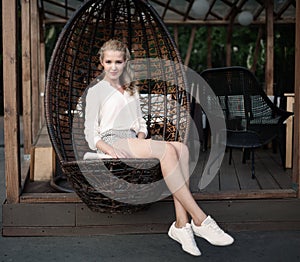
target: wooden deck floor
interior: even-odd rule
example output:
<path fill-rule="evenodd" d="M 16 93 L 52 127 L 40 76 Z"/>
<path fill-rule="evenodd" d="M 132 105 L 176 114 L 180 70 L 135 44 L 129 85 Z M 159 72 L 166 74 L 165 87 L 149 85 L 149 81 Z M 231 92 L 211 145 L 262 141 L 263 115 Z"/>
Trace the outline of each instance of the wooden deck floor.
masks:
<path fill-rule="evenodd" d="M 200 190 L 198 186 L 200 180 L 208 158 L 210 151 L 200 152 L 199 158 L 196 165 L 194 162 L 191 166 L 195 167 L 190 180 L 190 188 L 196 199 L 202 200 L 203 199 L 208 200 L 212 199 L 216 200 L 229 199 L 276 198 L 282 198 L 297 197 L 297 193 L 294 189 L 291 177 L 292 175 L 292 169 L 283 169 L 279 152 L 275 153 L 271 148 L 261 148 L 255 150 L 255 169 L 256 177 L 252 180 L 251 173 L 251 161 L 247 160 L 246 164 L 242 163 L 242 151 L 239 149 L 233 149 L 233 155 L 232 164 L 229 166 L 229 152 L 226 152 L 219 171 L 211 183 L 205 189 Z M 28 196 L 27 193 L 54 193 L 58 192 L 51 187 L 48 180 L 44 182 L 27 182 L 23 192 L 26 193 L 26 201 Z M 42 144 L 46 144 L 50 146 L 50 141 L 48 137 L 46 128 L 43 127 L 39 140 Z M 199 150 L 200 143 L 196 142 L 193 145 L 194 150 Z M 73 201 L 76 197 L 74 193 L 74 196 L 70 197 Z M 24 193 L 21 197 L 21 201 L 24 200 Z"/>
<path fill-rule="evenodd" d="M 205 189 L 199 190 L 198 185 L 210 151 L 202 152 L 190 180 L 190 187 L 192 192 L 197 200 L 211 200 L 234 199 L 282 198 L 297 197 L 297 192 L 293 189 L 293 185 L 291 177 L 292 173 L 292 169 L 283 169 L 281 162 L 279 153 L 273 153 L 271 149 L 259 149 L 255 151 L 255 178 L 251 178 L 251 163 L 248 159 L 246 163 L 242 163 L 242 151 L 234 148 L 232 162 L 229 166 L 229 153 L 226 152 L 219 171 L 210 184 Z M 26 199 L 26 203 L 31 198 L 27 193 L 57 193 L 57 191 L 51 187 L 49 181 L 44 182 L 28 182 L 21 197 L 21 201 Z M 71 194 L 75 196 L 69 195 L 72 202 L 76 198 L 75 194 Z M 70 188 L 64 181 L 62 185 Z M 34 194 L 33 199 L 37 196 Z M 50 197 L 47 194 L 47 199 Z"/>
<path fill-rule="evenodd" d="M 229 163 L 229 152 L 226 152 L 219 171 L 213 180 L 205 189 L 201 190 L 197 187 L 209 154 L 209 151 L 201 153 L 199 161 L 191 178 L 191 189 L 194 194 L 200 198 L 251 198 L 288 197 L 293 197 L 296 192 L 293 188 L 292 177 L 292 169 L 284 169 L 282 165 L 279 152 L 275 153 L 270 149 L 259 149 L 255 150 L 255 178 L 253 179 L 251 175 L 251 160 L 247 160 L 245 164 L 242 161 L 243 152 L 239 149 L 233 149 L 233 157 L 231 165 Z"/>

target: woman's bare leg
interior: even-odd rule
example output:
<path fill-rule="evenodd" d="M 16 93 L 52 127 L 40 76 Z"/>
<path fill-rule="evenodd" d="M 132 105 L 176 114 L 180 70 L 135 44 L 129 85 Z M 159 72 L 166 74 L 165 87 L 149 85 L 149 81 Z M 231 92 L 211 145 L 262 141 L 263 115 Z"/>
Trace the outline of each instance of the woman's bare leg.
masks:
<path fill-rule="evenodd" d="M 129 139 L 126 142 L 124 141 L 117 143 L 116 148 L 119 150 L 126 151 L 127 154 L 133 157 L 145 158 L 152 157 L 160 159 L 162 173 L 165 181 L 169 189 L 173 195 L 176 213 L 178 219 L 179 227 L 187 218 L 187 212 L 191 217 L 196 225 L 200 225 L 206 217 L 206 215 L 198 205 L 194 199 L 187 185 L 189 175 L 188 162 L 188 153 L 185 147 L 180 148 L 179 144 L 160 141 L 151 140 Z"/>
<path fill-rule="evenodd" d="M 188 185 L 189 177 L 189 163 L 188 150 L 185 145 L 179 145 L 174 142 L 167 142 L 148 140 L 131 139 L 125 141 L 125 145 L 120 145 L 121 154 L 130 157 L 146 158 L 151 157 L 158 158 L 160 161 L 163 177 L 166 184 L 173 195 L 176 214 L 176 223 L 172 224 L 167 234 L 182 245 L 183 250 L 193 255 L 198 256 L 201 254 L 196 244 L 193 236 L 196 235 L 205 239 L 213 245 L 224 246 L 232 244 L 234 240 L 233 238 L 222 230 L 212 218 L 207 216 L 198 205 L 194 199 Z M 188 215 L 190 215 L 192 219 L 191 224 L 187 225 Z M 202 224 L 203 220 L 207 223 Z"/>
<path fill-rule="evenodd" d="M 182 171 L 182 173 L 186 182 L 187 187 L 189 187 L 189 152 L 187 148 L 184 144 L 177 142 L 170 142 L 171 145 L 175 148 L 178 159 L 180 159 L 180 163 Z M 189 221 L 188 213 L 187 212 L 183 206 L 177 198 L 174 195 L 173 200 L 174 198 L 174 203 L 176 218 L 176 227 L 184 227 Z"/>

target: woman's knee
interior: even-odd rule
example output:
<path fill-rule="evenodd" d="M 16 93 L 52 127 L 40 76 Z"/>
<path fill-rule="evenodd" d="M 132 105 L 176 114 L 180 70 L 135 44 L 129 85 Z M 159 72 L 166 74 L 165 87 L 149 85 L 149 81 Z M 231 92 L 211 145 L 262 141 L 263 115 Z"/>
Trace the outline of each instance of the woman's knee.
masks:
<path fill-rule="evenodd" d="M 182 152 L 184 155 L 188 155 L 189 154 L 189 150 L 186 144 L 182 143 L 179 144 L 181 144 L 181 148 Z"/>
<path fill-rule="evenodd" d="M 171 144 L 175 147 L 177 152 L 178 156 L 183 156 L 188 157 L 189 155 L 189 150 L 187 146 L 188 145 L 183 144 L 185 143 L 177 142 L 172 142 Z"/>
<path fill-rule="evenodd" d="M 165 157 L 169 159 L 179 160 L 178 159 L 178 157 L 176 148 L 170 143 L 166 143 L 165 148 Z"/>

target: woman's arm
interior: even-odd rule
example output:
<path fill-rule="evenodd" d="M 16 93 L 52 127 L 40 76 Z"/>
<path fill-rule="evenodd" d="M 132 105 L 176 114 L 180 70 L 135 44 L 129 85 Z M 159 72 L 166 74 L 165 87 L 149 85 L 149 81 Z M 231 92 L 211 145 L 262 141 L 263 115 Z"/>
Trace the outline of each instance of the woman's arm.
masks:
<path fill-rule="evenodd" d="M 96 150 L 96 143 L 101 139 L 99 135 L 97 130 L 99 125 L 98 120 L 99 122 L 99 116 L 100 104 L 99 94 L 97 94 L 97 90 L 94 85 L 94 87 L 88 89 L 88 91 L 86 97 L 85 118 L 84 128 L 85 138 L 88 143 L 90 149 L 92 150 Z"/>
<path fill-rule="evenodd" d="M 96 148 L 104 153 L 116 158 L 117 156 L 113 147 L 108 144 L 102 140 L 99 140 L 96 144 Z"/>
<path fill-rule="evenodd" d="M 125 158 L 130 157 L 127 152 L 116 147 L 111 146 L 102 140 L 100 140 L 96 143 L 96 147 L 104 153 L 112 157 L 113 158 Z"/>
<path fill-rule="evenodd" d="M 141 139 L 145 139 L 147 136 L 148 132 L 146 122 L 142 115 L 141 105 L 140 102 L 139 94 L 140 93 L 136 92 L 136 99 L 137 107 L 136 105 L 138 121 L 139 125 L 139 130 L 137 132 L 137 137 Z"/>

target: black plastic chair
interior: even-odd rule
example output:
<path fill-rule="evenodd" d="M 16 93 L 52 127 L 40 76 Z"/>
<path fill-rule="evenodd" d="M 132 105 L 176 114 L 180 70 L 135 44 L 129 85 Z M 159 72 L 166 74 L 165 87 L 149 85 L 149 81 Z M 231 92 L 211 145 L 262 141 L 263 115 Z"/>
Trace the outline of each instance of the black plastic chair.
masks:
<path fill-rule="evenodd" d="M 252 72 L 243 67 L 234 66 L 234 67 L 213 68 L 205 70 L 200 74 L 213 90 L 219 102 L 224 113 L 226 124 L 226 128 L 227 138 L 226 145 L 230 150 L 229 164 L 231 164 L 232 156 L 232 148 L 238 148 L 249 149 L 251 153 L 252 163 L 252 178 L 255 178 L 254 149 L 261 147 L 276 139 L 278 140 L 283 167 L 285 162 L 281 140 L 282 132 L 285 120 L 294 113 L 285 111 L 277 107 L 268 97 Z M 245 153 L 242 161 L 245 162 Z"/>

